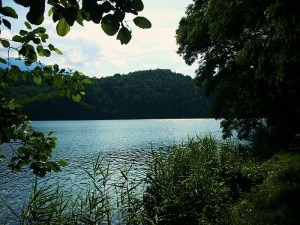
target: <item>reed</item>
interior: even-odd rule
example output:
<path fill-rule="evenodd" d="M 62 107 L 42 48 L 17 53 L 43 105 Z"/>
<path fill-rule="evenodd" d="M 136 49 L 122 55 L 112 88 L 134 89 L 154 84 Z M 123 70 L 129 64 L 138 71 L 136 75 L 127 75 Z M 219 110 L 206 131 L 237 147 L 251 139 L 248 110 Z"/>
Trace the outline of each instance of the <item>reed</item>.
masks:
<path fill-rule="evenodd" d="M 242 194 L 250 190 L 256 178 L 250 173 L 247 176 L 247 171 L 242 172 L 245 159 L 240 154 L 237 146 L 233 141 L 221 142 L 209 135 L 207 136 L 194 138 L 181 145 L 174 146 L 168 154 L 153 154 L 152 160 L 149 165 L 149 170 L 147 174 L 146 181 L 147 188 L 144 194 L 145 214 L 150 224 L 181 224 L 211 224 L 226 223 L 228 209 L 234 200 L 242 196 Z"/>
<path fill-rule="evenodd" d="M 276 222 L 276 218 L 291 224 L 297 224 L 298 203 L 295 199 L 299 198 L 299 155 L 278 155 L 267 161 L 257 161 L 253 158 L 240 152 L 239 145 L 232 141 L 221 142 L 209 135 L 202 137 L 192 138 L 180 145 L 176 145 L 166 151 L 153 150 L 146 169 L 144 178 L 137 178 L 132 171 L 132 165 L 126 167 L 113 170 L 108 162 L 100 154 L 90 169 L 85 171 L 89 178 L 89 182 L 83 187 L 81 192 L 74 196 L 62 191 L 61 186 L 45 183 L 40 183 L 35 178 L 31 194 L 21 213 L 11 210 L 17 224 L 57 224 L 122 225 L 162 225 L 227 224 L 266 224 L 270 221 Z M 290 218 L 286 218 L 281 212 L 289 213 Z M 11 221 L 7 220 L 2 223 L 8 225 Z M 289 197 L 291 192 L 294 197 Z"/>

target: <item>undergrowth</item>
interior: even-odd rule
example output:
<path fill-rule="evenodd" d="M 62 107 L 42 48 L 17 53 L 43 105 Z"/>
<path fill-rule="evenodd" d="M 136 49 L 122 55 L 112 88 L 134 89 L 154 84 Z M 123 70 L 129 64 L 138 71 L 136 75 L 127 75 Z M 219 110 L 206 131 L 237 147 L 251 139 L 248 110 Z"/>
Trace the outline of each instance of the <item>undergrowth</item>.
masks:
<path fill-rule="evenodd" d="M 63 192 L 59 185 L 55 186 L 45 184 L 37 186 L 37 180 L 33 186 L 32 192 L 21 213 L 12 211 L 16 224 L 134 224 L 164 225 L 223 224 L 279 224 L 300 224 L 299 216 L 300 188 L 300 153 L 280 153 L 267 160 L 257 160 L 241 152 L 237 144 L 231 141 L 221 142 L 210 136 L 192 138 L 180 145 L 174 146 L 167 152 L 153 151 L 149 161 L 145 178 L 141 180 L 136 180 L 129 176 L 131 168 L 121 168 L 117 171 L 112 171 L 109 164 L 100 156 L 96 159 L 92 168 L 86 171 L 90 179 L 88 188 L 75 195 L 70 195 Z M 12 222 L 4 220 L 4 225 Z"/>

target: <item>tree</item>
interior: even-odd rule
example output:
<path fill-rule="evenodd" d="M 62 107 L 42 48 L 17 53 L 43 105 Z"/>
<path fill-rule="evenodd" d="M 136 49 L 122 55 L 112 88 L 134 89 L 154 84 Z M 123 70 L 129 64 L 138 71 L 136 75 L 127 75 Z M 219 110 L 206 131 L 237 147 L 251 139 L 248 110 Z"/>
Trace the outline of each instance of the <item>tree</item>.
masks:
<path fill-rule="evenodd" d="M 233 130 L 237 130 L 240 138 L 248 138 L 250 134 L 262 125 L 266 125 L 270 129 L 271 133 L 277 137 L 276 141 L 286 143 L 300 130 L 300 107 L 299 103 L 300 95 L 299 71 L 300 61 L 300 50 L 298 46 L 300 39 L 300 6 L 296 0 L 213 0 L 196 0 L 187 8 L 186 16 L 181 19 L 177 32 L 178 53 L 182 56 L 188 65 L 198 61 L 199 67 L 196 72 L 199 83 L 205 85 L 207 93 L 216 92 L 216 99 L 211 111 L 214 117 L 223 119 L 222 123 L 224 137 L 230 136 Z"/>
<path fill-rule="evenodd" d="M 117 74 L 113 76 L 98 79 L 96 78 L 91 78 L 92 84 L 86 87 L 85 94 L 79 103 L 75 102 L 68 98 L 59 96 L 56 88 L 45 85 L 36 86 L 33 82 L 25 81 L 18 81 L 11 85 L 6 91 L 7 96 L 11 96 L 17 103 L 22 102 L 22 112 L 29 113 L 31 119 L 35 120 L 88 119 L 126 119 L 169 118 L 186 118 L 207 117 L 209 105 L 212 98 L 205 98 L 203 90 L 195 84 L 195 80 L 188 76 L 172 72 L 169 70 L 158 69 L 152 70 L 138 71 L 123 75 Z"/>
<path fill-rule="evenodd" d="M 46 13 L 45 8 L 50 7 L 48 15 L 52 16 L 53 23 L 56 23 L 56 31 L 58 35 L 65 36 L 70 30 L 72 26 L 76 23 L 82 26 L 84 21 L 100 24 L 103 31 L 108 35 L 112 36 L 117 34 L 117 39 L 123 44 L 129 43 L 131 36 L 130 28 L 126 24 L 124 20 L 126 14 L 133 14 L 137 16 L 132 20 L 136 26 L 144 29 L 152 27 L 150 21 L 144 17 L 138 16 L 139 12 L 143 10 L 144 6 L 142 0 L 130 0 L 126 1 L 118 0 L 47 0 L 49 1 L 42 0 L 38 1 L 34 0 L 14 0 L 14 3 L 24 7 L 29 10 L 26 15 L 27 21 L 24 21 L 25 28 L 21 30 L 10 40 L 0 37 L 0 41 L 3 48 L 7 50 L 8 54 L 7 58 L 0 58 L 0 62 L 8 66 L 0 71 L 0 145 L 7 143 L 12 147 L 12 156 L 8 166 L 14 171 L 19 171 L 25 165 L 29 165 L 34 174 L 40 176 L 44 176 L 47 172 L 60 170 L 60 166 L 66 165 L 65 161 L 54 162 L 49 160 L 55 147 L 55 137 L 52 137 L 52 131 L 47 136 L 40 132 L 35 131 L 27 120 L 26 115 L 23 115 L 18 111 L 19 105 L 15 103 L 14 99 L 8 99 L 5 95 L 5 89 L 11 85 L 11 83 L 21 79 L 26 80 L 31 79 L 37 84 L 44 82 L 49 85 L 57 87 L 61 95 L 70 97 L 75 101 L 80 101 L 81 96 L 85 95 L 84 90 L 85 85 L 91 83 L 90 79 L 80 72 L 67 70 L 59 67 L 59 65 L 44 65 L 39 61 L 39 57 L 50 57 L 52 53 L 62 54 L 63 53 L 52 44 L 46 44 L 49 37 L 46 30 L 43 26 L 36 27 L 35 25 L 42 25 Z M 18 15 L 11 1 L 9 6 L 4 6 L 0 0 L 0 22 L 1 28 L 0 32 L 4 29 L 12 29 L 10 19 L 18 19 Z M 10 64 L 9 57 L 11 51 L 17 51 L 21 59 L 24 60 L 27 66 L 35 65 L 33 70 L 29 70 L 25 73 L 20 71 L 19 67 Z M 4 158 L 4 155 L 0 155 L 0 159 Z M 18 142 L 17 146 L 12 144 Z"/>

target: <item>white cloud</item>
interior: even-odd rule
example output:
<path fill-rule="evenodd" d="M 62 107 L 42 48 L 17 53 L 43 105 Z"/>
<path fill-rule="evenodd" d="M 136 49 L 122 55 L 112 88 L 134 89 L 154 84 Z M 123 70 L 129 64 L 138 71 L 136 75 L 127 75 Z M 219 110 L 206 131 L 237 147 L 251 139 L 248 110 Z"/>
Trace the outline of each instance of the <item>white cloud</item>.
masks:
<path fill-rule="evenodd" d="M 116 73 L 127 73 L 137 70 L 163 68 L 168 68 L 176 72 L 183 71 L 189 71 L 184 74 L 192 74 L 195 69 L 187 66 L 182 59 L 176 53 L 178 46 L 176 45 L 175 34 L 180 18 L 184 16 L 185 8 L 193 0 L 183 0 L 179 1 L 167 0 L 144 0 L 145 10 L 140 13 L 152 22 L 152 28 L 148 30 L 141 29 L 135 26 L 132 20 L 135 16 L 127 17 L 126 20 L 132 31 L 132 39 L 128 45 L 121 45 L 118 39 L 117 41 L 115 36 L 111 37 L 104 34 L 100 25 L 96 25 L 91 23 L 85 23 L 84 27 L 77 25 L 72 28 L 70 33 L 65 37 L 61 37 L 57 36 L 55 28 L 56 24 L 53 24 L 51 19 L 47 18 L 42 26 L 46 26 L 50 37 L 49 43 L 51 43 L 64 52 L 62 56 L 54 54 L 49 58 L 43 58 L 41 62 L 50 63 L 55 63 L 65 67 L 69 67 L 83 72 L 91 76 L 107 76 Z"/>

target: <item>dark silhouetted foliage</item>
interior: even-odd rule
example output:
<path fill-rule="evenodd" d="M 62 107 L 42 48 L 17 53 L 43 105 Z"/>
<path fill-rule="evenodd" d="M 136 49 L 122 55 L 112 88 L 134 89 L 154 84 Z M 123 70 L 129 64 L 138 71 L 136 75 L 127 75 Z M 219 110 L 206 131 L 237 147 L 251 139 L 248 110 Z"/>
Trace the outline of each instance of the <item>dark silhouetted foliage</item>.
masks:
<path fill-rule="evenodd" d="M 178 53 L 182 55 L 188 65 L 198 61 L 197 80 L 205 86 L 208 93 L 212 91 L 217 93 L 215 102 L 212 109 L 213 116 L 217 118 L 224 118 L 222 125 L 225 137 L 231 136 L 231 130 L 237 130 L 240 138 L 247 138 L 264 123 L 271 131 L 274 141 L 280 144 L 287 144 L 296 133 L 300 131 L 300 88 L 299 77 L 300 53 L 298 45 L 300 41 L 300 23 L 299 4 L 296 0 L 277 1 L 243 0 L 239 1 L 227 0 L 196 0 L 188 7 L 185 17 L 181 19 L 177 33 L 177 41 L 179 45 Z"/>

